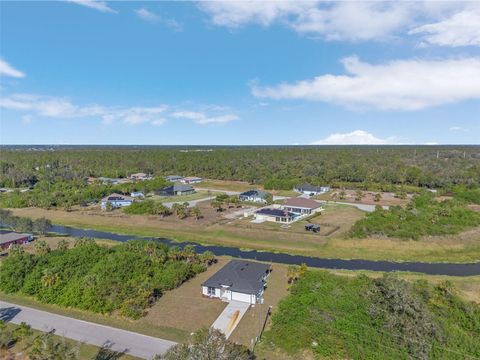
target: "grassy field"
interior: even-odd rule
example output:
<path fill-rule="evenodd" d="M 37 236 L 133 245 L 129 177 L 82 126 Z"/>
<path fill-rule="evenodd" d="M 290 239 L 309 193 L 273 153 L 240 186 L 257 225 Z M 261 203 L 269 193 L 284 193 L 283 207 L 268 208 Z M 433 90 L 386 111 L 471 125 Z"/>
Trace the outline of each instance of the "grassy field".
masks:
<path fill-rule="evenodd" d="M 440 262 L 471 262 L 480 260 L 480 227 L 452 236 L 425 237 L 417 241 L 376 237 L 363 239 L 354 239 L 344 238 L 341 234 L 347 231 L 351 223 L 363 213 L 350 207 L 344 206 L 327 209 L 316 221 L 327 224 L 336 224 L 342 228 L 331 236 L 323 236 L 305 232 L 296 232 L 281 228 L 267 228 L 243 221 L 242 226 L 236 226 L 236 221 L 220 223 L 214 219 L 197 221 L 190 219 L 186 221 L 170 217 L 163 219 L 157 217 L 121 214 L 120 216 L 90 214 L 79 211 L 46 210 L 34 208 L 13 209 L 14 214 L 33 218 L 46 217 L 56 224 L 115 232 L 116 233 L 144 236 L 166 237 L 179 241 L 191 241 L 200 243 L 305 255 L 319 257 L 353 259 Z M 206 208 L 205 212 L 214 210 Z"/>
<path fill-rule="evenodd" d="M 79 360 L 86 360 L 139 360 L 141 359 L 130 355 L 120 353 L 106 349 L 103 349 L 96 346 L 83 343 L 80 343 L 79 350 Z M 28 359 L 27 356 L 29 344 L 27 340 L 23 340 L 15 343 L 12 347 L 7 350 L 0 350 L 0 359 L 17 360 L 24 360 Z M 74 346 L 78 345 L 76 341 L 65 338 L 65 342 Z M 7 323 L 7 328 L 14 330 L 18 325 Z M 41 335 L 41 331 L 32 330 L 34 337 Z M 54 335 L 55 338 L 60 340 L 61 336 Z"/>
<path fill-rule="evenodd" d="M 207 189 L 219 190 L 234 191 L 243 192 L 249 190 L 253 188 L 263 188 L 259 185 L 252 185 L 247 182 L 237 181 L 218 180 L 212 179 L 206 179 L 203 182 L 193 185 L 194 188 Z"/>
<path fill-rule="evenodd" d="M 202 191 L 196 191 L 195 193 L 187 195 L 167 196 L 161 196 L 155 195 L 147 196 L 147 199 L 151 199 L 160 202 L 164 203 L 165 202 L 177 202 L 182 203 L 188 201 L 197 200 L 205 198 L 212 196 L 218 195 L 218 193 L 212 193 L 208 191 L 204 191 L 200 190 Z"/>

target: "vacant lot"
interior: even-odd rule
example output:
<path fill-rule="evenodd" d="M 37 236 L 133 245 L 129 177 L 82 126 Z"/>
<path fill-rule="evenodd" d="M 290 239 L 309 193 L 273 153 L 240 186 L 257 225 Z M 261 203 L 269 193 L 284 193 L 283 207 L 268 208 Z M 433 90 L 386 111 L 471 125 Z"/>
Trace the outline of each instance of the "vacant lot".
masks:
<path fill-rule="evenodd" d="M 340 198 L 340 193 L 342 190 L 338 189 L 334 189 L 327 193 L 315 196 L 314 199 L 324 200 L 328 200 L 343 201 L 353 203 L 358 203 L 372 205 L 381 205 L 392 206 L 396 205 L 403 206 L 407 204 L 411 200 L 412 196 L 411 194 L 408 194 L 406 199 L 396 198 L 394 193 L 390 192 L 383 192 L 363 191 L 363 196 L 361 200 L 357 201 L 356 198 L 356 190 L 344 190 L 345 194 L 343 199 Z M 375 195 L 380 193 L 381 197 L 379 201 L 375 201 Z"/>
<path fill-rule="evenodd" d="M 194 188 L 206 189 L 221 190 L 241 192 L 249 190 L 253 188 L 263 188 L 259 185 L 252 185 L 247 182 L 239 181 L 218 180 L 214 179 L 206 179 L 203 182 L 193 185 Z"/>
<path fill-rule="evenodd" d="M 167 196 L 151 195 L 147 195 L 147 199 L 150 199 L 164 203 L 165 202 L 176 202 L 181 203 L 194 200 L 197 200 L 213 196 L 218 195 L 218 193 L 214 194 L 212 192 L 206 191 L 196 191 L 195 193 L 187 195 Z"/>

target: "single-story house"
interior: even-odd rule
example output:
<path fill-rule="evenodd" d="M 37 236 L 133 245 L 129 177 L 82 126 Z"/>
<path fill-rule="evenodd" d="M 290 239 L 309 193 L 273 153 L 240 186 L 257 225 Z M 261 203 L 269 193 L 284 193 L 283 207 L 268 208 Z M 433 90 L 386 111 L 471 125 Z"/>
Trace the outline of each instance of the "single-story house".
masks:
<path fill-rule="evenodd" d="M 256 220 L 276 222 L 285 223 L 291 223 L 295 218 L 295 214 L 290 212 L 286 210 L 271 208 L 263 208 L 255 211 L 255 218 Z"/>
<path fill-rule="evenodd" d="M 165 196 L 186 195 L 195 193 L 195 189 L 190 185 L 188 184 L 174 183 L 176 184 L 161 189 L 154 192 L 158 195 L 163 196 Z"/>
<path fill-rule="evenodd" d="M 330 187 L 324 186 L 315 186 L 308 184 L 301 184 L 303 185 L 299 185 L 295 186 L 294 191 L 308 195 L 316 195 L 324 193 L 330 191 Z"/>
<path fill-rule="evenodd" d="M 134 173 L 136 174 L 131 174 L 130 177 L 131 180 L 136 180 L 141 181 L 148 180 L 152 178 L 151 176 L 144 173 Z"/>
<path fill-rule="evenodd" d="M 0 233 L 0 248 L 4 250 L 4 249 L 8 249 L 11 245 L 15 244 L 22 245 L 20 244 L 25 244 L 33 240 L 33 236 L 32 234 L 22 233 L 11 232 L 8 232 L 4 233 Z"/>
<path fill-rule="evenodd" d="M 182 180 L 183 178 L 182 176 L 176 175 L 170 175 L 165 177 L 166 180 L 172 182 L 178 182 Z"/>
<path fill-rule="evenodd" d="M 287 211 L 299 215 L 313 214 L 314 213 L 321 209 L 322 205 L 318 202 L 314 200 L 298 197 L 296 198 L 290 198 L 285 201 L 282 208 Z"/>
<path fill-rule="evenodd" d="M 190 184 L 199 183 L 203 181 L 204 180 L 200 177 L 196 177 L 192 176 L 194 177 L 185 177 L 179 181 L 185 184 Z"/>
<path fill-rule="evenodd" d="M 267 277 L 271 271 L 271 265 L 256 262 L 241 260 L 232 260 L 202 284 L 202 295 L 212 298 L 219 298 L 223 301 L 228 302 L 234 300 L 254 304 L 260 301 L 264 291 Z"/>
<path fill-rule="evenodd" d="M 267 193 L 263 191 L 253 189 L 248 191 L 244 192 L 239 195 L 239 199 L 242 201 L 252 202 L 261 203 L 266 203 L 267 201 Z"/>
<path fill-rule="evenodd" d="M 101 200 L 101 210 L 105 210 L 107 206 L 107 202 L 111 204 L 113 208 L 117 208 L 124 207 L 131 205 L 133 202 L 133 198 L 131 197 L 115 193 L 106 197 Z"/>
<path fill-rule="evenodd" d="M 145 196 L 143 192 L 139 191 L 133 191 L 135 192 L 131 192 L 130 195 L 133 198 L 144 198 Z"/>

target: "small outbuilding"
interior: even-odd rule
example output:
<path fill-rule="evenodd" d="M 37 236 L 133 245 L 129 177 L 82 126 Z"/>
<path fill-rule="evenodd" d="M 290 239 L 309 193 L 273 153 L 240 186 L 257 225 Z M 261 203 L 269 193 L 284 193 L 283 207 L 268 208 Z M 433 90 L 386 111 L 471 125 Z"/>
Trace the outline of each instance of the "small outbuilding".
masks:
<path fill-rule="evenodd" d="M 8 249 L 11 245 L 18 244 L 18 245 L 25 244 L 33 240 L 33 236 L 32 234 L 24 233 L 8 232 L 4 232 L 6 233 L 0 233 L 0 248 L 3 250 Z"/>
<path fill-rule="evenodd" d="M 259 302 L 263 294 L 266 284 L 266 280 L 271 270 L 271 266 L 268 264 L 243 260 L 232 260 L 202 284 L 202 295 L 212 298 L 220 298 L 223 302 L 238 301 L 245 302 L 252 304 Z"/>
<path fill-rule="evenodd" d="M 166 180 L 170 182 L 178 182 L 182 180 L 183 178 L 182 176 L 176 175 L 169 175 L 165 177 Z"/>

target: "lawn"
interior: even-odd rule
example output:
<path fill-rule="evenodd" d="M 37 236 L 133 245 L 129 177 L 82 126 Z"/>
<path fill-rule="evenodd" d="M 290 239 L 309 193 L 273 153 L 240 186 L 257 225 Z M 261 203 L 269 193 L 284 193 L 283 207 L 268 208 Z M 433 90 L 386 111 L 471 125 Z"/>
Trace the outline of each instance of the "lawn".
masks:
<path fill-rule="evenodd" d="M 362 239 L 347 239 L 340 235 L 322 236 L 305 232 L 300 233 L 290 232 L 286 229 L 265 229 L 247 221 L 236 227 L 235 221 L 219 223 L 219 216 L 222 216 L 207 205 L 202 211 L 206 218 L 198 221 L 192 219 L 180 220 L 172 216 L 163 219 L 153 216 L 117 214 L 99 214 L 101 212 L 49 210 L 34 208 L 12 209 L 15 215 L 33 217 L 31 218 L 46 217 L 56 224 L 142 236 L 166 237 L 179 241 L 191 241 L 201 243 L 252 249 L 265 250 L 319 257 L 354 259 L 441 262 L 471 262 L 480 260 L 480 227 L 459 234 L 433 237 L 424 237 L 417 241 L 377 237 Z M 336 212 L 335 208 L 329 213 L 328 209 L 322 217 L 323 221 L 334 224 L 346 224 L 353 219 L 358 210 L 345 207 L 337 207 L 346 213 Z M 347 211 L 352 217 L 349 221 Z"/>

